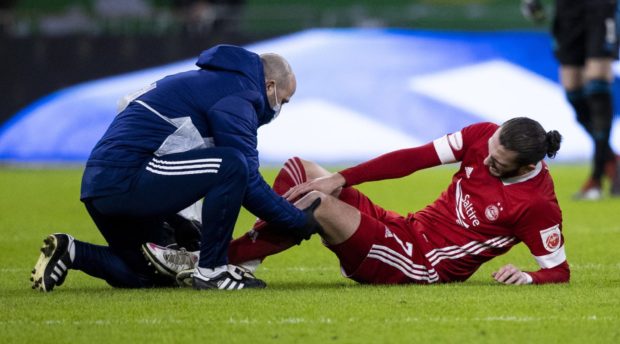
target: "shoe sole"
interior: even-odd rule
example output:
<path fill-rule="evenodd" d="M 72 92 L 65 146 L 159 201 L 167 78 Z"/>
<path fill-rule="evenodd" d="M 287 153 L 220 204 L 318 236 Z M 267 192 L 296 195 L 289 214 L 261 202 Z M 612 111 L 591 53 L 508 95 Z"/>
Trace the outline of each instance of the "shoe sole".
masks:
<path fill-rule="evenodd" d="M 175 271 L 171 270 L 164 266 L 158 263 L 157 259 L 152 255 L 148 249 L 147 249 L 145 244 L 141 245 L 141 250 L 148 262 L 148 265 L 154 267 L 156 271 L 156 273 L 159 273 L 168 277 L 175 278 L 177 274 Z"/>
<path fill-rule="evenodd" d="M 43 278 L 44 280 L 45 271 L 56 250 L 58 244 L 55 236 L 51 235 L 43 240 L 44 243 L 40 250 L 41 253 L 37 262 L 34 268 L 31 272 L 31 276 L 30 281 L 33 282 L 32 289 L 37 289 L 43 292 L 48 292 L 53 290 L 53 285 L 50 285 L 48 290 L 45 284 Z"/>
<path fill-rule="evenodd" d="M 189 272 L 183 271 L 181 272 L 175 276 L 175 279 L 179 287 L 193 287 L 193 272 Z"/>

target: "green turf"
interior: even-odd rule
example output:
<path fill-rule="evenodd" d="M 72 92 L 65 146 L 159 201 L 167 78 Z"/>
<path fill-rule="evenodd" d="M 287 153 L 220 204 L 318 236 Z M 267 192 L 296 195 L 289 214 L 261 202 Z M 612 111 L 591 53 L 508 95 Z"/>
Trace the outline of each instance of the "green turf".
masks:
<path fill-rule="evenodd" d="M 152 342 L 251 343 L 272 342 L 369 343 L 426 342 L 526 342 L 620 343 L 620 223 L 620 199 L 609 199 L 595 203 L 574 202 L 569 197 L 586 175 L 586 167 L 552 165 L 558 196 L 564 215 L 564 230 L 572 277 L 570 285 L 526 286 L 504 286 L 493 283 L 489 276 L 493 270 L 509 262 L 528 269 L 536 269 L 534 260 L 522 245 L 482 267 L 469 281 L 460 284 L 425 286 L 361 286 L 341 277 L 336 259 L 314 239 L 266 261 L 257 274 L 270 284 L 266 290 L 233 292 L 199 292 L 187 289 L 117 290 L 80 272 L 72 271 L 63 286 L 48 295 L 30 290 L 29 272 L 37 258 L 42 239 L 50 232 L 66 231 L 83 240 L 104 243 L 78 199 L 80 170 L 32 170 L 0 169 L 0 343 L 46 342 L 55 343 L 107 342 L 113 343 Z M 406 179 L 362 185 L 362 189 L 380 204 L 403 213 L 418 209 L 434 199 L 447 184 L 453 169 L 441 168 L 433 171 L 424 171 Z M 253 217 L 244 212 L 236 230 L 241 233 L 251 225 Z M 265 171 L 270 180 L 275 171 Z"/>

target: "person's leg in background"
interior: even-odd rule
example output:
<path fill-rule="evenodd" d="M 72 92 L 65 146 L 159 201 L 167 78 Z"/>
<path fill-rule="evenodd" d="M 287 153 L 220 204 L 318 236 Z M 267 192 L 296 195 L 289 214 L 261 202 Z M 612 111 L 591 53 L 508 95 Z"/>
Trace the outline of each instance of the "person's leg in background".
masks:
<path fill-rule="evenodd" d="M 594 144 L 593 166 L 591 180 L 598 181 L 599 189 L 603 175 L 607 175 L 613 185 L 616 180 L 616 157 L 610 145 L 610 139 L 613 116 L 613 99 L 611 83 L 613 79 L 611 64 L 612 60 L 608 58 L 591 58 L 586 61 L 586 67 L 584 73 L 585 85 L 584 89 L 588 104 L 591 118 L 590 125 L 591 134 Z"/>
<path fill-rule="evenodd" d="M 609 144 L 609 139 L 613 114 L 612 98 L 610 85 L 613 78 L 611 71 L 612 58 L 617 56 L 617 34 L 615 28 L 615 4 L 599 4 L 595 6 L 583 1 L 557 0 L 553 28 L 556 49 L 555 54 L 560 63 L 560 81 L 566 92 L 567 99 L 575 111 L 576 119 L 592 139 L 594 148 L 591 174 L 575 197 L 579 199 L 596 200 L 602 197 L 601 187 L 603 174 L 607 175 L 612 183 L 612 192 L 615 185 L 620 183 L 616 166 L 616 157 Z"/>
<path fill-rule="evenodd" d="M 617 167 L 616 156 L 610 145 L 610 138 L 613 119 L 613 104 L 612 83 L 614 78 L 612 68 L 613 60 L 618 58 L 619 40 L 618 29 L 619 12 L 617 1 L 604 1 L 599 2 L 586 2 L 585 10 L 582 16 L 585 23 L 585 66 L 583 72 L 583 78 L 584 92 L 587 99 L 590 114 L 591 132 L 594 144 L 594 150 L 592 176 L 592 180 L 600 182 L 603 176 L 607 176 L 611 185 L 611 195 L 620 195 L 620 178 Z"/>

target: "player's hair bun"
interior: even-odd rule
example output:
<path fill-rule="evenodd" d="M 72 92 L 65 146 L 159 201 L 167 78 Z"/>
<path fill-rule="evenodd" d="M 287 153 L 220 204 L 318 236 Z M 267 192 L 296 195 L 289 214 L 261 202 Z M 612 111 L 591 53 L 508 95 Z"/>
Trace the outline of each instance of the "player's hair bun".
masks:
<path fill-rule="evenodd" d="M 562 138 L 561 134 L 557 131 L 553 130 L 546 133 L 547 153 L 546 152 L 547 157 L 552 158 L 556 155 L 560 148 L 560 146 Z"/>

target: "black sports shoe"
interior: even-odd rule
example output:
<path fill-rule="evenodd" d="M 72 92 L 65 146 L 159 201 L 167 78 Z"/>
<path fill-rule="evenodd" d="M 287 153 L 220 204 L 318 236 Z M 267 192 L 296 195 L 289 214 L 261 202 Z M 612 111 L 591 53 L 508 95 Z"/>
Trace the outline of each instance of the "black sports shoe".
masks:
<path fill-rule="evenodd" d="M 238 267 L 233 265 L 229 265 L 227 270 L 212 278 L 203 277 L 197 270 L 188 270 L 181 272 L 177 275 L 177 282 L 181 285 L 189 285 L 190 282 L 195 290 L 209 289 L 230 290 L 235 290 L 251 288 L 256 288 L 261 289 L 266 287 L 266 283 L 259 279 L 255 278 L 253 274 Z"/>
<path fill-rule="evenodd" d="M 69 253 L 74 243 L 74 239 L 71 235 L 59 233 L 49 235 L 45 240 L 41 250 L 41 254 L 31 274 L 32 289 L 37 289 L 44 292 L 52 291 L 54 287 L 62 285 L 72 264 L 71 258 Z"/>

